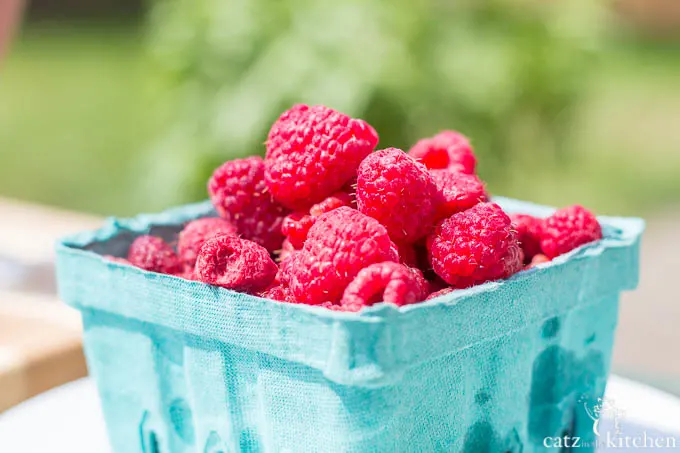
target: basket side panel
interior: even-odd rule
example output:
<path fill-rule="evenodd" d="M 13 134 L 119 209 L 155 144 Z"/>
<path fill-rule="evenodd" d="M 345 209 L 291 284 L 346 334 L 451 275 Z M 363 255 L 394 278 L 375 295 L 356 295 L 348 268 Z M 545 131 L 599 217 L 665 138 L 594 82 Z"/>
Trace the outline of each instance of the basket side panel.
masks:
<path fill-rule="evenodd" d="M 90 371 L 97 383 L 110 441 L 114 452 L 136 453 L 193 452 L 195 441 L 194 423 L 184 371 L 184 342 L 180 333 L 98 311 L 85 311 L 83 315 L 85 350 Z"/>

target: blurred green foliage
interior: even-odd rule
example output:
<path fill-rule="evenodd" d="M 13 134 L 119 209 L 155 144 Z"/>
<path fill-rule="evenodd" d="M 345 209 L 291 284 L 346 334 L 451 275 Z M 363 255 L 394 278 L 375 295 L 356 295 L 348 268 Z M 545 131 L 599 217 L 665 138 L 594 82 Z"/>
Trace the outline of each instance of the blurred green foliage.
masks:
<path fill-rule="evenodd" d="M 324 104 L 370 122 L 380 132 L 380 147 L 396 146 L 407 150 L 417 139 L 450 127 L 471 136 L 481 162 L 481 175 L 496 181 L 505 179 L 512 167 L 527 163 L 543 166 L 565 161 L 565 137 L 570 130 L 573 111 L 586 88 L 596 60 L 606 17 L 599 1 L 583 0 L 564 2 L 542 2 L 531 0 L 438 1 L 378 0 L 353 0 L 338 2 L 304 0 L 159 0 L 152 16 L 152 49 L 174 101 L 170 104 L 177 114 L 171 131 L 157 146 L 156 157 L 163 156 L 163 166 L 154 158 L 150 182 L 169 179 L 180 182 L 180 197 L 191 199 L 205 195 L 204 182 L 214 167 L 227 159 L 264 152 L 263 142 L 270 125 L 282 111 L 297 102 Z M 165 193 L 170 199 L 175 200 L 179 193 Z"/>
<path fill-rule="evenodd" d="M 129 214 L 148 206 L 131 188 L 140 176 L 138 156 L 154 137 L 146 87 L 142 30 L 130 24 L 74 23 L 32 25 L 25 28 L 17 38 L 8 57 L 0 66 L 0 194 L 92 212 Z"/>
<path fill-rule="evenodd" d="M 498 17 L 485 6 L 395 3 L 367 2 L 324 6 L 300 0 L 278 3 L 259 0 L 236 2 L 160 0 L 151 19 L 152 59 L 146 52 L 145 31 L 133 23 L 31 23 L 25 26 L 0 70 L 0 194 L 102 214 L 130 215 L 140 211 L 155 211 L 184 201 L 205 198 L 205 178 L 216 164 L 229 158 L 264 151 L 262 144 L 271 121 L 293 102 L 324 103 L 368 119 L 381 131 L 381 146 L 409 147 L 416 139 L 444 128 L 458 128 L 471 135 L 481 155 L 480 169 L 492 193 L 556 205 L 580 202 L 604 214 L 643 214 L 680 201 L 680 90 L 680 42 L 645 42 L 633 36 L 606 36 L 600 50 L 601 13 L 570 3 L 571 9 L 541 25 L 538 16 L 518 17 L 515 7 L 500 2 L 494 7 L 510 16 Z M 460 42 L 443 41 L 442 36 L 464 35 Z M 520 37 L 536 36 L 539 42 L 527 43 Z M 542 66 L 553 59 L 550 67 L 566 67 L 562 72 Z M 558 55 L 544 56 L 550 44 Z M 553 38 L 541 44 L 548 30 Z M 517 74 L 538 74 L 527 80 Z"/>

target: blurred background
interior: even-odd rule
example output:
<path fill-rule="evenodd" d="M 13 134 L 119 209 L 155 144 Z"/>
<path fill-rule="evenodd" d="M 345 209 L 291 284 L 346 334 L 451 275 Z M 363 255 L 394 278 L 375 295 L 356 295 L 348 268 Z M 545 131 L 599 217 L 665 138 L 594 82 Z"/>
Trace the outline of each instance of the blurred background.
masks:
<path fill-rule="evenodd" d="M 321 103 L 369 121 L 380 133 L 380 147 L 409 148 L 416 140 L 445 128 L 457 129 L 471 137 L 480 160 L 479 171 L 493 193 L 559 206 L 580 203 L 602 214 L 643 216 L 650 224 L 644 241 L 641 290 L 624 297 L 614 370 L 680 394 L 680 363 L 669 356 L 680 343 L 680 297 L 672 285 L 680 265 L 680 2 L 673 0 L 552 0 L 421 1 L 385 0 L 331 2 L 307 0 L 89 0 L 35 0 L 26 5 L 23 22 L 0 67 L 0 197 L 96 215 L 129 215 L 205 198 L 205 182 L 212 169 L 226 159 L 264 152 L 263 142 L 271 122 L 294 102 Z M 50 211 L 45 227 L 66 217 L 64 211 Z M 0 209 L 0 223 L 9 224 L 16 219 Z M 51 269 L 34 278 L 49 278 Z"/>

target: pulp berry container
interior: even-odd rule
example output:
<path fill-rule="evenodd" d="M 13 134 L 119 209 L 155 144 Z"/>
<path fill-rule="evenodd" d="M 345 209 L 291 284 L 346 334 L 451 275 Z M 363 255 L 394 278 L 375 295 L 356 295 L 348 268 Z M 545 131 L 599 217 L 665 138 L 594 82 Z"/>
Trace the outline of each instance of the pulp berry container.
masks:
<path fill-rule="evenodd" d="M 583 452 L 596 443 L 592 417 L 583 409 L 603 395 L 609 369 L 620 293 L 637 285 L 639 240 L 643 227 L 642 220 L 600 217 L 605 238 L 505 280 L 489 283 L 410 306 L 376 305 L 355 313 L 337 312 L 318 307 L 271 301 L 196 282 L 146 271 L 102 258 L 103 254 L 123 256 L 135 236 L 149 232 L 171 239 L 186 221 L 215 214 L 209 204 L 199 204 L 127 220 L 112 220 L 102 229 L 69 237 L 58 244 L 58 280 L 62 299 L 82 312 L 86 358 L 99 390 L 111 444 L 115 453 L 340 452 L 544 452 L 547 437 L 580 436 Z M 507 211 L 547 216 L 553 209 L 505 199 L 496 199 Z"/>

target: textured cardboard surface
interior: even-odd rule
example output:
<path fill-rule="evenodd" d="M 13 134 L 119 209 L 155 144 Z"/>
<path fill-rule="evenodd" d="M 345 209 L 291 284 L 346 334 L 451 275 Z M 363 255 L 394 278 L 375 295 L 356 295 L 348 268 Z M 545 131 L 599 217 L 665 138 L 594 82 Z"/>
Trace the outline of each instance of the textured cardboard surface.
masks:
<path fill-rule="evenodd" d="M 351 452 L 474 451 L 524 452 L 543 451 L 542 438 L 569 433 L 587 438 L 592 435 L 590 419 L 578 410 L 578 400 L 599 398 L 603 394 L 610 361 L 620 291 L 636 287 L 639 239 L 644 223 L 638 219 L 600 218 L 606 238 L 501 282 L 493 282 L 402 309 L 382 303 L 357 313 L 338 313 L 320 308 L 274 302 L 107 261 L 94 252 L 122 255 L 135 235 L 148 232 L 168 236 L 189 219 L 213 214 L 209 205 L 204 203 L 128 220 L 111 220 L 103 229 L 67 238 L 57 246 L 59 287 L 63 300 L 83 312 L 86 355 L 100 392 L 111 441 L 115 452 L 225 452 L 230 451 Z M 508 210 L 546 216 L 552 209 L 506 199 L 496 200 Z"/>

